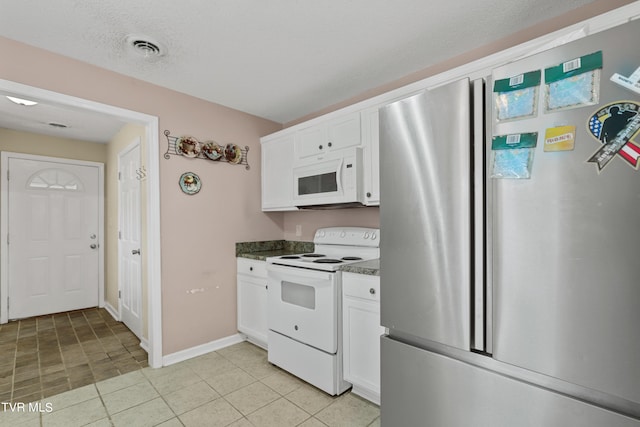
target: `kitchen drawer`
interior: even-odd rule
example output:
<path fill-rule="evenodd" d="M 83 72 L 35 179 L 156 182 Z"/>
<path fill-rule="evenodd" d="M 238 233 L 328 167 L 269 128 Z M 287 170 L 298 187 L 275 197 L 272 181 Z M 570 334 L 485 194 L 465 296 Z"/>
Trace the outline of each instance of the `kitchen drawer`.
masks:
<path fill-rule="evenodd" d="M 343 294 L 348 297 L 353 297 L 360 298 L 372 301 L 379 301 L 380 280 L 379 276 L 373 276 L 347 272 L 342 272 L 342 278 Z"/>
<path fill-rule="evenodd" d="M 244 274 L 266 279 L 267 277 L 266 262 L 264 261 L 250 259 L 244 258 L 237 258 L 237 274 Z"/>

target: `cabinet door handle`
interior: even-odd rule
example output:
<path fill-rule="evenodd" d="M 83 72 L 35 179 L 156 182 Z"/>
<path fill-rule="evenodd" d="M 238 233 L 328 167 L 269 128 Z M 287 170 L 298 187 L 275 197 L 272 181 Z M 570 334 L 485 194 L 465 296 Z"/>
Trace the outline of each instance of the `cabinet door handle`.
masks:
<path fill-rule="evenodd" d="M 328 147 L 332 147 L 332 142 L 328 142 Z"/>
<path fill-rule="evenodd" d="M 319 145 L 319 149 L 322 150 L 323 148 L 323 146 L 321 145 Z"/>
<path fill-rule="evenodd" d="M 371 197 L 371 193 L 369 192 L 367 192 L 366 195 L 367 197 Z"/>
<path fill-rule="evenodd" d="M 374 288 L 370 288 L 369 292 L 371 293 L 369 294 L 375 295 L 376 291 Z"/>
<path fill-rule="evenodd" d="M 250 267 L 249 270 L 252 271 L 253 271 L 253 267 Z"/>

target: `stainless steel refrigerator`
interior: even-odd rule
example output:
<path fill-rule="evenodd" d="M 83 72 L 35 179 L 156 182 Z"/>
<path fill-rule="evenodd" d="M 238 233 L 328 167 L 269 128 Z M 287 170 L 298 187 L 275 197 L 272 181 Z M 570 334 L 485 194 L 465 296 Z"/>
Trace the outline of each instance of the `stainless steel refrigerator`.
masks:
<path fill-rule="evenodd" d="M 381 340 L 381 418 L 383 426 L 475 427 L 530 426 L 640 426 L 640 172 L 637 165 L 640 154 L 640 96 L 638 80 L 640 21 L 634 21 L 498 68 L 484 79 L 457 81 L 387 105 L 380 109 L 381 227 L 381 324 L 389 330 Z"/>

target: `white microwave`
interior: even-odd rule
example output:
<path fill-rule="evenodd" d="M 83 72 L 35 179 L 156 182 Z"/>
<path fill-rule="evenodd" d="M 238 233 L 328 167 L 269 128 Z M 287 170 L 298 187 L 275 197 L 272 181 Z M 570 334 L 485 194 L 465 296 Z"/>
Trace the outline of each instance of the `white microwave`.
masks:
<path fill-rule="evenodd" d="M 356 206 L 364 206 L 362 159 L 362 148 L 354 147 L 327 154 L 321 158 L 295 166 L 293 170 L 294 190 L 294 205 L 301 209 L 325 209 Z"/>

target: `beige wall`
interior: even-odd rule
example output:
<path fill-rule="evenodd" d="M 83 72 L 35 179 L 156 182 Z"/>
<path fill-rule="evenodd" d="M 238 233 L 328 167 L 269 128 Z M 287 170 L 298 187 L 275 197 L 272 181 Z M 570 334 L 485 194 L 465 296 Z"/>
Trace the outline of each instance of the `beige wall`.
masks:
<path fill-rule="evenodd" d="M 28 154 L 98 162 L 106 163 L 107 157 L 107 148 L 106 144 L 94 143 L 65 138 L 59 138 L 32 133 L 0 128 L 0 151 L 4 151 Z"/>
<path fill-rule="evenodd" d="M 331 210 L 322 210 L 318 211 L 306 210 L 285 213 L 284 224 L 284 239 L 288 240 L 303 241 L 312 241 L 315 232 L 317 228 L 325 227 L 344 226 L 356 226 L 378 228 L 380 223 L 379 218 L 379 207 L 364 207 L 362 208 L 355 208 Z M 296 236 L 297 225 L 301 227 L 302 235 Z"/>
<path fill-rule="evenodd" d="M 106 220 L 105 229 L 106 254 L 105 269 L 106 273 L 105 282 L 105 299 L 114 309 L 118 309 L 119 272 L 118 267 L 118 232 L 119 228 L 118 183 L 118 156 L 120 152 L 140 137 L 141 166 L 144 166 L 144 160 L 146 156 L 146 144 L 145 127 L 135 124 L 127 124 L 114 136 L 107 146 L 107 163 L 105 175 L 105 199 Z M 143 268 L 142 281 L 142 313 L 143 317 L 142 334 L 143 338 L 148 338 L 147 294 L 146 251 L 142 246 L 142 264 Z M 146 180 L 141 180 L 141 204 L 142 236 L 146 235 Z"/>
<path fill-rule="evenodd" d="M 279 124 L 150 84 L 0 37 L 0 57 L 12 59 L 0 65 L 0 78 L 140 112 L 159 117 L 160 153 L 165 153 L 167 141 L 162 132 L 167 128 L 174 135 L 192 135 L 200 140 L 213 139 L 223 144 L 232 143 L 250 147 L 248 158 L 250 171 L 241 166 L 182 157 L 160 158 L 160 170 L 162 278 L 163 353 L 168 354 L 236 334 L 236 317 L 235 242 L 242 241 L 283 238 L 283 215 L 279 213 L 265 214 L 261 212 L 260 195 L 260 137 L 282 128 Z M 188 196 L 179 191 L 178 177 L 187 170 L 200 174 L 202 189 L 198 195 Z M 192 289 L 205 289 L 199 293 L 188 293 Z"/>

